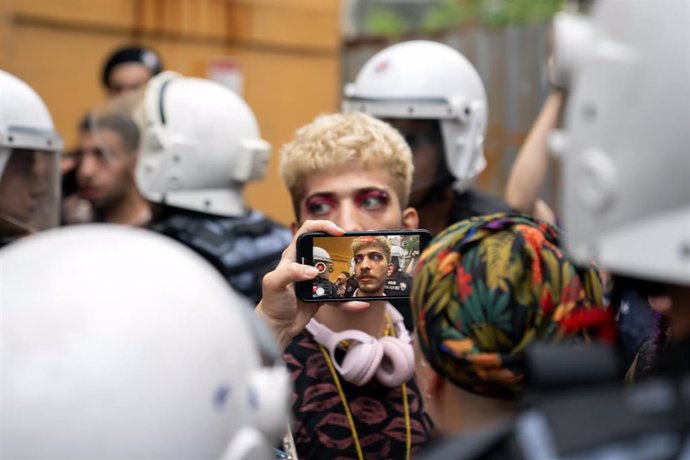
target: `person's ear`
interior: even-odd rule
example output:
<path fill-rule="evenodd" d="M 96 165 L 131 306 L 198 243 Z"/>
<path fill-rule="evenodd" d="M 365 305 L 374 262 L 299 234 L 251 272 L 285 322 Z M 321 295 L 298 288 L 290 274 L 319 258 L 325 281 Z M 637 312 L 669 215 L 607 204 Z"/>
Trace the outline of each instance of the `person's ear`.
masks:
<path fill-rule="evenodd" d="M 672 300 L 669 296 L 659 295 L 657 296 L 649 296 L 648 301 L 651 308 L 656 312 L 664 315 L 668 315 L 671 313 L 673 305 Z"/>
<path fill-rule="evenodd" d="M 131 177 L 135 177 L 136 173 L 137 165 L 139 159 L 139 155 L 138 151 L 133 153 L 127 153 L 128 157 L 128 168 L 127 166 L 128 171 L 131 176 Z"/>
<path fill-rule="evenodd" d="M 417 382 L 426 400 L 431 400 L 435 398 L 443 387 L 445 380 L 428 364 L 424 358 L 422 358 L 422 369 L 421 375 L 418 375 Z"/>
<path fill-rule="evenodd" d="M 403 210 L 403 214 L 402 221 L 404 229 L 419 229 L 419 218 L 416 208 L 409 207 Z"/>
<path fill-rule="evenodd" d="M 433 397 L 436 397 L 442 390 L 445 386 L 447 382 L 445 378 L 441 377 L 437 372 L 432 369 L 430 380 L 430 386 L 429 391 L 431 391 Z"/>

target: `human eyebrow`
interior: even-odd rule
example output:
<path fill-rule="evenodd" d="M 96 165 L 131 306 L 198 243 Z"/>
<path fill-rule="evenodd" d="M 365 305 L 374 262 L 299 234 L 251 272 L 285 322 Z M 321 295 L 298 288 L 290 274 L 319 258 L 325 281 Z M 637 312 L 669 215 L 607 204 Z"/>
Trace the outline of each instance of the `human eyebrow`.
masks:
<path fill-rule="evenodd" d="M 386 187 L 369 186 L 369 187 L 360 188 L 355 190 L 355 195 L 358 195 L 372 193 L 388 193 L 388 191 Z"/>
<path fill-rule="evenodd" d="M 304 200 L 306 202 L 315 198 L 320 198 L 335 199 L 336 197 L 335 193 L 329 192 L 316 192 L 306 197 Z"/>

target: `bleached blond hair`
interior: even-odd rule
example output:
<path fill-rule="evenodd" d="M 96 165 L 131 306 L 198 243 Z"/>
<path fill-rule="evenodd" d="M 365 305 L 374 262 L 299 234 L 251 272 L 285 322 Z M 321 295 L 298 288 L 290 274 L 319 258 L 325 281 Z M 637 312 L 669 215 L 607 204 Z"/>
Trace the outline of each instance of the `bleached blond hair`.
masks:
<path fill-rule="evenodd" d="M 299 206 L 305 192 L 305 184 L 307 178 L 322 171 L 331 171 L 344 168 L 354 163 L 366 168 L 379 167 L 384 166 L 389 173 L 392 181 L 391 186 L 396 193 L 403 209 L 408 205 L 413 171 L 412 153 L 404 139 L 395 128 L 384 122 L 363 113 L 352 112 L 320 115 L 313 121 L 297 130 L 294 139 L 282 147 L 280 154 L 279 172 L 291 195 L 296 214 L 299 219 Z"/>
<path fill-rule="evenodd" d="M 380 235 L 375 236 L 362 236 L 354 238 L 351 244 L 351 251 L 354 258 L 361 249 L 371 247 L 377 248 L 381 251 L 385 258 L 387 263 L 391 261 L 391 244 L 387 237 Z"/>

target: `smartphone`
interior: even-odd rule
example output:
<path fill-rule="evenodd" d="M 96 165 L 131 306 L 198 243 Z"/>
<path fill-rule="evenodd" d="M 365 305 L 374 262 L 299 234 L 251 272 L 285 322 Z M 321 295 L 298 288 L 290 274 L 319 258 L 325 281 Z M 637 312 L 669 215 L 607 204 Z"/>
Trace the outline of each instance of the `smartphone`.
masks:
<path fill-rule="evenodd" d="M 324 233 L 304 233 L 297 239 L 297 262 L 318 268 L 319 274 L 312 280 L 295 283 L 296 297 L 307 302 L 333 302 L 355 300 L 367 301 L 409 299 L 413 273 L 421 253 L 433 236 L 426 230 L 400 230 L 349 232 L 341 236 L 334 236 Z"/>

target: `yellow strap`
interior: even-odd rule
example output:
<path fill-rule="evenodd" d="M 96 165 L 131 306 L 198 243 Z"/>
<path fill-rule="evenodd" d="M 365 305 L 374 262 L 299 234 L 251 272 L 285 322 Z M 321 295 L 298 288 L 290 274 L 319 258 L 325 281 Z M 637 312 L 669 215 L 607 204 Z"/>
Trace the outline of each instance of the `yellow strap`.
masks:
<path fill-rule="evenodd" d="M 403 399 L 404 416 L 405 420 L 406 436 L 406 460 L 410 460 L 411 450 L 411 420 L 408 401 L 407 392 L 407 388 L 405 383 L 401 384 L 401 388 Z M 390 317 L 386 315 L 388 326 L 386 331 L 386 335 L 395 336 L 395 331 L 394 326 Z"/>
<path fill-rule="evenodd" d="M 324 356 L 330 372 L 334 381 L 348 420 L 359 460 L 363 460 L 363 455 L 356 427 L 345 394 L 343 390 L 336 370 L 326 349 L 320 344 L 318 344 L 319 348 Z M 406 460 L 410 460 L 411 452 L 411 417 L 409 407 L 406 384 L 402 383 L 401 388 L 403 399 L 404 416 L 406 433 Z M 388 326 L 385 331 L 385 335 L 395 336 L 395 331 L 391 319 L 386 315 Z"/>
<path fill-rule="evenodd" d="M 404 382 L 401 386 L 403 398 L 403 403 L 405 420 L 406 436 L 406 460 L 410 460 L 411 448 L 411 424 L 406 385 Z"/>
<path fill-rule="evenodd" d="M 348 403 L 335 369 L 328 353 L 322 345 L 318 344 L 321 351 L 325 359 L 335 383 L 351 428 L 353 439 L 359 460 L 363 460 L 363 455 L 360 444 L 359 439 L 351 412 L 350 411 Z"/>

